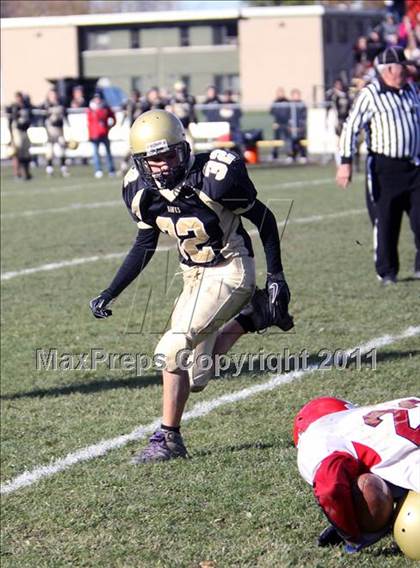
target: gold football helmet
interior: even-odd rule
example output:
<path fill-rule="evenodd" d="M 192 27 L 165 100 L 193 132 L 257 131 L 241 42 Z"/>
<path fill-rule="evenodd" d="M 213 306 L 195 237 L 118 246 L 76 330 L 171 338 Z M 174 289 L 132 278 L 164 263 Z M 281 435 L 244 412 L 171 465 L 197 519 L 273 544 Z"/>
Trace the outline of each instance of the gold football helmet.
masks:
<path fill-rule="evenodd" d="M 73 139 L 71 139 L 67 141 L 66 146 L 68 149 L 73 150 L 77 150 L 79 146 L 79 142 Z"/>
<path fill-rule="evenodd" d="M 173 114 L 164 110 L 150 110 L 140 115 L 133 124 L 130 131 L 130 147 L 134 162 L 141 175 L 157 187 L 168 189 L 172 189 L 184 179 L 188 168 L 190 153 L 190 147 L 186 139 L 185 129 L 179 119 Z M 152 159 L 156 161 L 158 156 L 161 160 L 170 159 L 173 164 L 168 172 L 152 173 L 148 160 Z"/>
<path fill-rule="evenodd" d="M 399 509 L 394 525 L 394 538 L 398 546 L 407 557 L 414 560 L 420 560 L 420 494 L 413 491 L 409 491 L 402 503 Z"/>

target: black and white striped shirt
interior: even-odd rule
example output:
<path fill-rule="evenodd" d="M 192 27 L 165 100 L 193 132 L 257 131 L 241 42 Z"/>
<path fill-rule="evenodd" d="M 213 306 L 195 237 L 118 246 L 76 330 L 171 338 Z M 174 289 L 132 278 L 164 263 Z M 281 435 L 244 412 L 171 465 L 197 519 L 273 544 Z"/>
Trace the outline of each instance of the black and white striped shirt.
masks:
<path fill-rule="evenodd" d="M 420 164 L 420 97 L 415 85 L 408 84 L 400 89 L 390 88 L 380 79 L 376 78 L 361 90 L 345 122 L 340 139 L 340 154 L 342 163 L 350 163 L 355 152 L 357 135 L 362 127 L 366 131 L 366 143 L 369 151 L 392 158 L 407 159 L 413 160 L 416 164 Z"/>

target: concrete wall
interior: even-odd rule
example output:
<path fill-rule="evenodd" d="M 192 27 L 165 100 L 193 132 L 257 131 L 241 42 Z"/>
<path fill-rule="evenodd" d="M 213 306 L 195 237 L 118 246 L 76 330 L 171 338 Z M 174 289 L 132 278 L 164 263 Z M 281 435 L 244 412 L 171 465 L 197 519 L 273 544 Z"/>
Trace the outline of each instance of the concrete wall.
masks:
<path fill-rule="evenodd" d="M 37 104 L 43 101 L 50 84 L 47 80 L 48 78 L 75 77 L 79 76 L 78 61 L 77 29 L 71 26 L 66 27 L 50 27 L 7 29 L 1 29 L 1 45 L 2 105 L 12 102 L 13 96 L 16 91 L 21 90 L 30 94 L 33 103 Z"/>
<path fill-rule="evenodd" d="M 302 92 L 303 99 L 309 103 L 312 99 L 312 92 L 314 86 L 323 84 L 324 73 L 323 62 L 322 31 L 322 17 L 317 15 L 312 16 L 262 17 L 239 20 L 240 51 L 239 49 L 242 103 L 246 105 L 255 105 L 268 106 L 273 100 L 277 86 L 284 87 L 288 95 L 293 87 L 299 88 Z"/>

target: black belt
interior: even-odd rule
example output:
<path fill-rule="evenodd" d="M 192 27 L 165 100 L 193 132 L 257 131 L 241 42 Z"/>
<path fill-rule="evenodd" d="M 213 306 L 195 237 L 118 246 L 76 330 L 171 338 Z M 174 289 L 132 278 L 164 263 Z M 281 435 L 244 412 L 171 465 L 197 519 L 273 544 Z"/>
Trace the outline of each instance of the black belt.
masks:
<path fill-rule="evenodd" d="M 388 160 L 393 160 L 405 162 L 410 162 L 414 163 L 415 162 L 415 158 L 410 156 L 408 157 L 397 158 L 397 157 L 388 156 L 384 154 L 376 153 L 370 150 L 369 155 L 372 156 L 377 157 L 382 159 L 384 158 Z"/>

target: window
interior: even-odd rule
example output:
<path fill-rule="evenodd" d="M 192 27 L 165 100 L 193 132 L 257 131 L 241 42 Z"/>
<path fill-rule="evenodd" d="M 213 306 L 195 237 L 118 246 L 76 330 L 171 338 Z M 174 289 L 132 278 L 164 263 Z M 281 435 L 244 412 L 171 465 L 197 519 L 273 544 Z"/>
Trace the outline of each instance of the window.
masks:
<path fill-rule="evenodd" d="M 185 47 L 189 46 L 190 44 L 189 29 L 190 28 L 186 26 L 182 26 L 179 31 L 180 31 L 180 46 Z"/>
<path fill-rule="evenodd" d="M 130 46 L 132 49 L 136 49 L 140 48 L 140 30 L 138 29 L 131 29 L 130 32 Z"/>
<path fill-rule="evenodd" d="M 142 85 L 143 84 L 142 77 L 136 76 L 138 77 L 131 77 L 131 91 L 136 90 L 143 92 Z"/>
<path fill-rule="evenodd" d="M 342 18 L 341 18 L 337 20 L 337 39 L 339 43 L 348 43 L 349 39 L 348 21 Z"/>
<path fill-rule="evenodd" d="M 236 22 L 230 22 L 223 25 L 217 24 L 212 27 L 213 45 L 237 45 L 238 29 Z"/>
<path fill-rule="evenodd" d="M 216 25 L 218 26 L 213 26 L 212 30 L 213 38 L 213 45 L 221 45 L 222 43 L 222 26 Z"/>
<path fill-rule="evenodd" d="M 328 44 L 332 43 L 333 39 L 332 26 L 332 21 L 330 18 L 326 18 L 324 21 L 323 31 L 324 35 L 324 44 Z"/>
<path fill-rule="evenodd" d="M 355 25 L 356 35 L 359 37 L 364 35 L 365 33 L 364 23 L 363 20 L 360 19 L 355 21 Z"/>
<path fill-rule="evenodd" d="M 239 93 L 240 87 L 239 79 L 239 75 L 235 74 L 228 74 L 224 75 L 214 75 L 214 84 L 218 92 L 222 93 L 226 90 L 230 90 L 236 93 Z"/>
<path fill-rule="evenodd" d="M 331 86 L 332 82 L 332 75 L 331 70 L 327 69 L 326 68 L 324 75 L 324 80 L 326 88 L 328 88 Z"/>
<path fill-rule="evenodd" d="M 226 43 L 230 44 L 231 45 L 236 45 L 237 43 L 238 33 L 238 29 L 237 22 L 231 22 L 227 24 L 226 24 L 225 28 L 226 32 Z"/>
<path fill-rule="evenodd" d="M 191 82 L 191 77 L 188 75 L 182 75 L 180 78 L 182 82 L 186 85 L 187 90 L 189 93 Z"/>
<path fill-rule="evenodd" d="M 92 31 L 87 33 L 87 42 L 86 42 L 88 50 L 95 50 L 108 49 L 110 46 L 110 34 L 106 32 L 100 31 Z"/>

